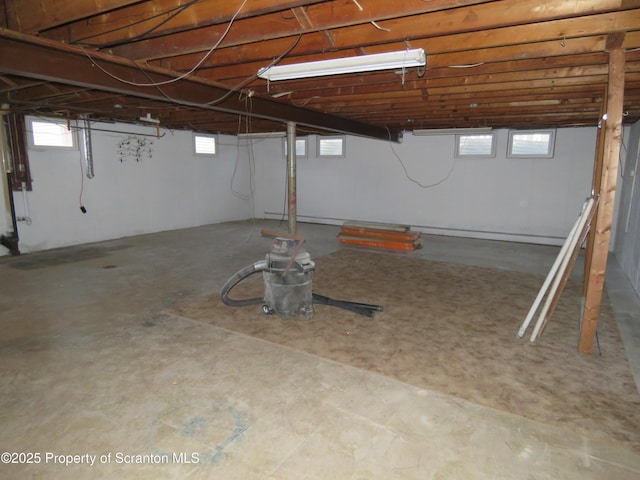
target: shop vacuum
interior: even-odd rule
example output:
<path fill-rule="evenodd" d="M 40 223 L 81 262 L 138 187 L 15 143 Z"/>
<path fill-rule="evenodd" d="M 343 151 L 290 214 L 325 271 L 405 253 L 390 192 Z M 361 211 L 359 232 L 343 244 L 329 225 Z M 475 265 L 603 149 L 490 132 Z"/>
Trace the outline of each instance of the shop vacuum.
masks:
<path fill-rule="evenodd" d="M 265 258 L 243 268 L 227 280 L 221 291 L 221 299 L 226 305 L 233 306 L 263 305 L 262 310 L 265 315 L 276 314 L 283 318 L 294 318 L 303 315 L 308 321 L 313 318 L 313 304 L 319 304 L 333 306 L 372 318 L 376 311 L 383 311 L 382 306 L 333 299 L 314 293 L 312 289 L 312 280 L 315 264 L 303 247 L 304 239 L 301 235 L 293 235 L 264 229 L 261 235 L 275 238 L 271 250 L 266 254 Z M 261 271 L 264 282 L 264 298 L 233 299 L 229 298 L 230 291 L 243 280 Z"/>

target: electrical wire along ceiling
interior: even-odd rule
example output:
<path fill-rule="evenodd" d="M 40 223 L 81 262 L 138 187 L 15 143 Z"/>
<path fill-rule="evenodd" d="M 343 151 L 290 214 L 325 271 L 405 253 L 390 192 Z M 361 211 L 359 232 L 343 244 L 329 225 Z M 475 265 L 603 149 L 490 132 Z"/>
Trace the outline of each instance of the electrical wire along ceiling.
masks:
<path fill-rule="evenodd" d="M 387 2 L 372 0 L 295 1 L 253 0 L 113 0 L 107 3 L 90 0 L 0 0 L 0 93 L 6 108 L 33 115 L 140 123 L 152 118 L 160 127 L 232 134 L 283 131 L 286 121 L 296 122 L 301 133 L 339 132 L 398 141 L 404 131 L 459 128 L 531 128 L 597 125 L 605 103 L 610 51 L 621 48 L 625 53 L 624 121 L 631 124 L 640 118 L 640 2 L 617 0 L 569 2 L 562 0 L 410 0 Z M 362 63 L 390 57 L 396 61 L 382 67 Z M 310 68 L 329 65 L 336 69 L 305 74 Z"/>

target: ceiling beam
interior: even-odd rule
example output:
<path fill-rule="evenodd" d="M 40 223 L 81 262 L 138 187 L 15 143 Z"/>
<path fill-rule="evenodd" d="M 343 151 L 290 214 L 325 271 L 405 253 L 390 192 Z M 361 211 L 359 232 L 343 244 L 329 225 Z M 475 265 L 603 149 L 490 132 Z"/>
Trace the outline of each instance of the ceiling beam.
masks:
<path fill-rule="evenodd" d="M 208 110 L 255 117 L 275 121 L 289 122 L 329 131 L 380 139 L 400 141 L 401 131 L 390 132 L 385 128 L 276 102 L 268 99 L 252 98 L 249 106 L 248 102 L 239 98 L 238 92 L 234 92 L 215 84 L 194 78 L 189 78 L 159 86 L 142 86 L 151 83 L 156 84 L 173 80 L 173 72 L 149 68 L 143 69 L 128 61 L 94 52 L 90 53 L 80 48 L 0 29 L 0 73 L 10 74 L 127 95 Z"/>

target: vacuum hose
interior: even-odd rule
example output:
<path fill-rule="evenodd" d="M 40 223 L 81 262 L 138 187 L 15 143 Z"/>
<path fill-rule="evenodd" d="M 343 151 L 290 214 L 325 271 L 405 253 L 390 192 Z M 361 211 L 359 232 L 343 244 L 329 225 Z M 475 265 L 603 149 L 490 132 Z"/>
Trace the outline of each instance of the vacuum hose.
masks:
<path fill-rule="evenodd" d="M 235 300 L 228 297 L 229 293 L 238 283 L 256 273 L 269 270 L 269 262 L 265 259 L 256 262 L 243 268 L 226 281 L 221 290 L 220 296 L 223 303 L 229 306 L 239 307 L 260 304 L 265 304 L 265 298 L 261 297 Z M 331 306 L 340 308 L 362 315 L 369 317 L 373 317 L 376 311 L 383 311 L 383 307 L 376 305 L 366 304 L 333 299 L 316 293 L 312 293 L 312 303 Z"/>
<path fill-rule="evenodd" d="M 264 303 L 264 298 L 260 297 L 238 300 L 230 299 L 228 296 L 229 292 L 239 283 L 246 278 L 253 274 L 266 270 L 268 266 L 266 260 L 261 260 L 242 269 L 229 278 L 222 288 L 220 296 L 224 304 L 235 307 L 252 305 Z"/>

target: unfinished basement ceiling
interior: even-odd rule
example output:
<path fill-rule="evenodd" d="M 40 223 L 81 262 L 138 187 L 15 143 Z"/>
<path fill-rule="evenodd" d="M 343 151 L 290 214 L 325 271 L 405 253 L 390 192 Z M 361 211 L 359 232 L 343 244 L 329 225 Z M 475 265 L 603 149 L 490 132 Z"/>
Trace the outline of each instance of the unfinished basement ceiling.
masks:
<path fill-rule="evenodd" d="M 640 120 L 640 0 L 390 0 L 145 0 L 0 0 L 0 78 L 0 96 L 13 110 L 36 115 L 52 115 L 72 118 L 88 114 L 92 120 L 133 122 L 148 114 L 166 128 L 225 133 L 283 131 L 286 121 L 296 121 L 301 132 L 343 132 L 379 138 L 398 138 L 403 130 L 470 127 L 527 128 L 597 125 L 605 101 L 610 48 L 626 50 L 624 123 Z M 270 82 L 256 77 L 259 69 L 275 63 L 279 65 L 409 49 L 423 48 L 427 56 L 427 67 Z"/>

